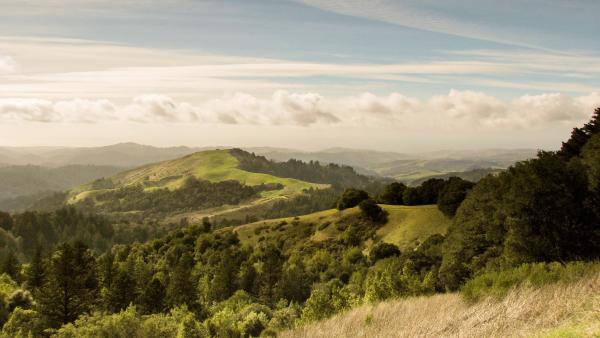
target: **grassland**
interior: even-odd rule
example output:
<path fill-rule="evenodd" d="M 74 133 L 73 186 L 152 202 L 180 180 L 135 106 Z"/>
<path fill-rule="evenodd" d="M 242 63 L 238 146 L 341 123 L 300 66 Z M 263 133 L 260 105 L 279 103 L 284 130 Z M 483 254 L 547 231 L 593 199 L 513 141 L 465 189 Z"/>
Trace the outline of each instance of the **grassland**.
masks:
<path fill-rule="evenodd" d="M 279 335 L 286 338 L 327 337 L 495 337 L 600 337 L 600 273 L 596 273 L 575 282 L 547 285 L 540 288 L 520 287 L 509 292 L 507 296 L 501 300 L 489 298 L 474 304 L 469 304 L 457 293 L 436 295 L 427 297 L 416 297 L 365 305 L 323 321 L 304 326 Z"/>
<path fill-rule="evenodd" d="M 421 241 L 434 234 L 445 234 L 451 221 L 441 213 L 435 205 L 417 206 L 401 206 L 381 205 L 388 213 L 388 222 L 377 231 L 375 240 L 365 244 L 369 247 L 376 242 L 383 241 L 397 245 L 403 250 L 416 247 Z M 261 237 L 267 238 L 281 231 L 281 224 L 291 224 L 294 232 L 300 228 L 306 228 L 306 231 L 313 231 L 310 240 L 317 242 L 335 238 L 339 235 L 341 227 L 347 218 L 351 218 L 360 212 L 356 207 L 342 211 L 333 209 L 302 216 L 261 221 L 240 226 L 234 229 L 241 241 L 251 244 L 256 244 Z"/>
<path fill-rule="evenodd" d="M 295 179 L 278 177 L 266 174 L 249 172 L 238 168 L 238 160 L 230 154 L 229 150 L 212 150 L 192 154 L 178 159 L 151 164 L 135 169 L 123 172 L 109 178 L 113 185 L 110 189 L 95 189 L 92 183 L 81 186 L 72 190 L 69 197 L 68 203 L 76 203 L 87 198 L 93 198 L 96 193 L 133 185 L 143 185 L 146 192 L 155 189 L 165 189 L 175 190 L 181 187 L 188 177 L 193 177 L 214 182 L 230 180 L 235 180 L 250 186 L 273 183 L 283 185 L 283 189 L 277 190 L 263 191 L 259 200 L 253 201 L 244 206 L 229 206 L 197 215 L 192 212 L 191 217 L 196 216 L 201 217 L 207 215 L 211 216 L 242 208 L 249 208 L 283 198 L 287 198 L 301 193 L 306 188 L 323 188 L 327 185 L 311 183 Z"/>

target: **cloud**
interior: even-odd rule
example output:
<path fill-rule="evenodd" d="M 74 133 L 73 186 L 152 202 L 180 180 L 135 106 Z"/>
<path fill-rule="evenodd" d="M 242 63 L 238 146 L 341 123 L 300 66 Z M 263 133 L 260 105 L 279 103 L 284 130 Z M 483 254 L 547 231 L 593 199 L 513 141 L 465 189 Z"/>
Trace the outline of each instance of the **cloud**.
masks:
<path fill-rule="evenodd" d="M 525 4 L 521 1 L 513 0 L 505 0 L 502 5 L 492 4 L 488 1 L 473 1 L 377 0 L 293 0 L 300 3 L 327 11 L 345 15 L 364 18 L 427 31 L 445 34 L 546 51 L 559 50 L 563 48 L 553 48 L 552 45 L 558 46 L 571 41 L 570 48 L 575 48 L 573 44 L 578 37 L 571 29 L 574 24 L 594 25 L 594 17 L 579 14 L 597 12 L 600 8 L 597 3 L 589 2 L 580 4 L 581 8 L 569 11 L 565 10 L 566 1 L 537 1 L 542 3 L 534 5 L 545 9 L 543 13 L 527 10 L 532 4 Z M 579 15 L 568 15 L 577 11 Z M 522 25 L 523 20 L 528 25 Z"/>
<path fill-rule="evenodd" d="M 429 130 L 433 132 L 468 129 L 506 129 L 543 128 L 555 125 L 577 125 L 588 119 L 596 107 L 600 107 L 600 93 L 596 92 L 583 96 L 575 97 L 559 93 L 551 93 L 536 95 L 526 95 L 510 100 L 503 100 L 481 92 L 451 90 L 448 94 L 434 96 L 424 101 L 397 93 L 379 96 L 371 93 L 339 98 L 329 98 L 316 93 L 295 93 L 281 90 L 264 99 L 245 93 L 236 93 L 215 99 L 209 99 L 197 104 L 179 101 L 164 95 L 141 95 L 124 104 L 117 104 L 107 99 L 93 100 L 79 99 L 54 101 L 39 99 L 0 99 L 0 122 L 87 123 L 119 122 L 136 123 L 162 123 L 252 125 L 309 127 L 335 125 L 361 127 L 395 128 L 399 130 Z"/>
<path fill-rule="evenodd" d="M 9 56 L 5 55 L 0 55 L 0 74 L 7 73 L 12 73 L 16 71 L 17 69 L 17 64 L 13 58 Z"/>

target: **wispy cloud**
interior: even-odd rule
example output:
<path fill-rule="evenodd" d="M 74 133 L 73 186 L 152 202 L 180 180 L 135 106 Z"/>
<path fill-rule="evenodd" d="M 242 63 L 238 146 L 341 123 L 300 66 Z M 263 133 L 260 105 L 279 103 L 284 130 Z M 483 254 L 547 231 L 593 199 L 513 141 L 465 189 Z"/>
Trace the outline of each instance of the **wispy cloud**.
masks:
<path fill-rule="evenodd" d="M 509 0 L 502 2 L 502 5 L 486 1 L 438 1 L 390 0 L 293 0 L 298 2 L 324 10 L 350 16 L 360 17 L 427 31 L 440 33 L 516 46 L 548 51 L 559 49 L 545 44 L 549 40 L 559 31 L 562 23 L 558 21 L 568 4 L 573 3 L 566 1 L 536 1 L 535 6 L 545 8 L 550 18 L 540 16 L 536 18 L 545 30 L 523 29 L 518 27 L 519 21 L 527 18 L 522 14 L 529 12 L 525 6 L 535 4 Z M 596 11 L 600 8 L 598 4 L 591 2 L 585 2 L 577 11 Z M 503 12 L 504 19 L 498 19 L 498 11 L 506 11 L 509 7 L 513 11 Z M 545 24 L 544 20 L 553 20 L 558 28 Z M 535 26 L 536 22 L 532 22 L 529 26 Z M 471 15 L 464 15 L 465 11 Z M 515 21 L 510 20 L 514 16 Z"/>

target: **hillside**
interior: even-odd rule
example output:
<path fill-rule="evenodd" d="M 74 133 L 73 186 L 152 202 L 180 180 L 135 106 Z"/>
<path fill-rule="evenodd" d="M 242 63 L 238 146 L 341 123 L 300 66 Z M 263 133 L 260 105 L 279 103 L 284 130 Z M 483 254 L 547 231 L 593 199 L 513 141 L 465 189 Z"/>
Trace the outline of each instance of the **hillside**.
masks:
<path fill-rule="evenodd" d="M 254 188 L 254 193 L 250 192 L 242 197 L 205 204 L 198 208 L 193 205 L 196 201 L 192 201 L 182 210 L 172 210 L 180 212 L 185 211 L 191 217 L 196 211 L 203 210 L 202 216 L 210 216 L 236 210 L 245 206 L 263 205 L 281 199 L 285 199 L 301 194 L 303 190 L 311 188 L 318 189 L 327 187 L 327 184 L 312 183 L 292 178 L 279 177 L 267 174 L 252 172 L 240 169 L 238 159 L 232 155 L 230 150 L 212 150 L 199 152 L 176 159 L 147 165 L 120 173 L 102 180 L 98 180 L 69 191 L 68 204 L 91 203 L 94 207 L 111 211 L 128 212 L 154 209 L 158 200 L 168 203 L 204 194 L 208 198 L 217 198 L 225 189 L 229 189 L 229 194 L 235 197 L 237 190 L 241 193 L 244 187 Z M 149 201 L 141 201 L 133 206 L 124 206 L 128 199 L 138 199 L 148 197 Z M 198 182 L 210 182 L 200 187 Z M 238 186 L 224 187 L 225 184 L 233 184 Z M 180 192 L 181 196 L 167 194 Z M 189 187 L 191 178 L 193 187 Z M 184 193 L 186 188 L 190 194 Z M 120 204 L 113 207 L 115 203 Z"/>
<path fill-rule="evenodd" d="M 600 273 L 573 283 L 548 285 L 538 289 L 523 287 L 513 290 L 502 300 L 487 299 L 471 305 L 465 302 L 458 293 L 443 294 L 402 299 L 361 306 L 329 319 L 282 333 L 280 337 L 288 338 L 323 337 L 489 337 L 600 337 Z"/>
<path fill-rule="evenodd" d="M 333 209 L 302 216 L 261 221 L 236 227 L 232 229 L 238 236 L 241 242 L 255 245 L 259 242 L 266 241 L 276 238 L 281 238 L 291 242 L 295 238 L 299 240 L 307 238 L 316 243 L 336 239 L 357 217 L 359 213 L 358 208 L 352 208 L 341 211 Z M 388 212 L 388 221 L 377 229 L 375 235 L 375 241 L 369 240 L 365 245 L 370 247 L 377 242 L 381 241 L 397 245 L 402 250 L 407 250 L 415 247 L 430 236 L 436 234 L 445 234 L 452 220 L 442 214 L 435 205 L 415 206 L 402 206 L 382 205 L 383 209 Z"/>

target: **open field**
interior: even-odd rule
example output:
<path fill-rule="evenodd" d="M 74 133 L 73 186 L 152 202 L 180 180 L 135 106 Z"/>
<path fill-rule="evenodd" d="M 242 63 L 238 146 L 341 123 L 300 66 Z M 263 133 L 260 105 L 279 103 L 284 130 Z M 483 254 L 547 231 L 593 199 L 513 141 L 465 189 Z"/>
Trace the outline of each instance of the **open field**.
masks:
<path fill-rule="evenodd" d="M 326 320 L 285 332 L 280 336 L 287 338 L 330 337 L 463 337 L 600 337 L 600 272 L 573 283 L 547 285 L 538 289 L 524 287 L 513 290 L 502 300 L 487 299 L 469 306 L 457 293 L 403 299 L 362 306 Z"/>

